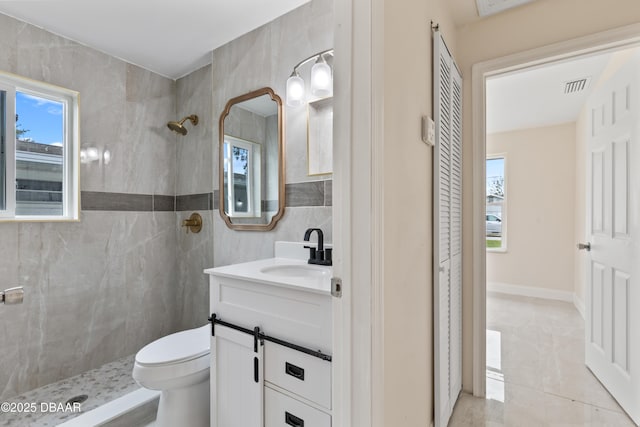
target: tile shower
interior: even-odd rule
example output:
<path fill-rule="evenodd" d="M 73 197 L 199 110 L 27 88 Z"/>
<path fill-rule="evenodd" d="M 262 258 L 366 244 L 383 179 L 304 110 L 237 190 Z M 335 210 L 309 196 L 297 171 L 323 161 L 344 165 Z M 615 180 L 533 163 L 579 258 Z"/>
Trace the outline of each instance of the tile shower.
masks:
<path fill-rule="evenodd" d="M 81 164 L 82 221 L 75 223 L 0 223 L 0 275 L 3 289 L 18 285 L 25 287 L 24 305 L 0 307 L 0 402 L 19 396 L 29 398 L 29 390 L 50 394 L 46 400 L 67 401 L 77 390 L 69 382 L 90 370 L 100 373 L 114 364 L 129 374 L 132 355 L 148 342 L 175 331 L 204 324 L 207 316 L 208 287 L 203 268 L 271 256 L 274 240 L 300 240 L 308 225 L 323 227 L 331 241 L 331 181 L 328 176 L 310 177 L 306 172 L 306 109 L 286 111 L 287 209 L 283 221 L 270 233 L 237 232 L 227 229 L 217 213 L 217 119 L 228 98 L 267 85 L 284 96 L 284 84 L 292 66 L 308 54 L 333 46 L 331 0 L 316 0 L 212 52 L 212 64 L 174 81 L 9 17 L 0 14 L 0 69 L 77 90 L 81 97 L 81 145 L 112 152 L 108 166 L 99 161 Z M 167 131 L 165 123 L 195 112 L 201 117 L 200 125 L 191 127 L 186 137 Z M 187 234 L 179 223 L 195 210 L 203 215 L 204 227 L 200 235 Z M 134 386 L 127 377 L 111 372 L 123 381 L 119 394 Z M 10 425 L 6 414 L 0 418 L 0 425 Z M 98 381 L 111 382 L 108 374 Z M 311 23 L 300 29 L 299 21 Z"/>

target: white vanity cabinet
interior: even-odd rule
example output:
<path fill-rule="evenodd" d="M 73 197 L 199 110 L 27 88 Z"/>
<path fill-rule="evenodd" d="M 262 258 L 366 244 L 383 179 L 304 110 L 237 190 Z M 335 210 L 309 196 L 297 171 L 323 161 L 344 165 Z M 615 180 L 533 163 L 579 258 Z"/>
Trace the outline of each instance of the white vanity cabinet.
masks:
<path fill-rule="evenodd" d="M 282 265 L 285 261 L 273 259 L 205 270 L 210 276 L 210 309 L 215 321 L 211 345 L 211 426 L 219 427 L 331 427 L 331 382 L 332 374 L 330 268 L 328 277 L 312 278 L 290 276 L 282 277 L 272 273 L 261 273 L 271 265 Z"/>

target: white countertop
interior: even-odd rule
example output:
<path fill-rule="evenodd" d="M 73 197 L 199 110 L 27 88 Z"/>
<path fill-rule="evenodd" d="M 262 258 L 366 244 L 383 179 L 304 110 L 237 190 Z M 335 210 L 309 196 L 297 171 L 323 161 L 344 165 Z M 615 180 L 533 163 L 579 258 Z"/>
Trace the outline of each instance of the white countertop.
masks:
<path fill-rule="evenodd" d="M 252 282 L 277 286 L 284 287 L 326 295 L 331 295 L 331 288 L 332 266 L 309 265 L 306 261 L 290 258 L 269 258 L 260 260 L 212 268 L 203 271 L 207 274 L 244 280 Z M 301 273 L 303 267 L 321 274 L 306 275 L 302 273 L 300 275 L 280 275 L 275 272 L 268 273 L 264 271 L 283 266 L 291 266 L 295 269 L 299 265 Z"/>

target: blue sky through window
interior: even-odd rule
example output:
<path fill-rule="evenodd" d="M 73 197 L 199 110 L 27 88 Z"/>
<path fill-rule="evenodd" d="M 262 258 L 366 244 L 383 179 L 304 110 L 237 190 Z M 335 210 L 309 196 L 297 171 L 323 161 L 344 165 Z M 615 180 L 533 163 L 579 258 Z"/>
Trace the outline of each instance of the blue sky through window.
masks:
<path fill-rule="evenodd" d="M 504 158 L 496 158 L 494 159 L 487 159 L 486 164 L 486 178 L 487 176 L 486 188 L 487 192 L 488 192 L 492 182 L 498 178 L 502 178 L 504 181 Z"/>
<path fill-rule="evenodd" d="M 29 130 L 19 138 L 43 144 L 54 145 L 62 145 L 63 137 L 63 103 L 54 101 L 17 91 L 16 94 L 16 113 L 18 116 L 18 120 L 16 124 L 18 129 Z"/>

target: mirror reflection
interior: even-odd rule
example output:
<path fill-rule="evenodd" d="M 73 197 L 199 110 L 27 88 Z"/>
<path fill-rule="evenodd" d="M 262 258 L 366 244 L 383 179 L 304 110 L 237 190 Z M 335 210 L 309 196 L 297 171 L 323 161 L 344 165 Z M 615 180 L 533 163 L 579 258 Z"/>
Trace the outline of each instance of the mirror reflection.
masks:
<path fill-rule="evenodd" d="M 221 187 L 219 204 L 221 215 L 230 228 L 248 230 L 271 230 L 284 212 L 284 198 L 282 118 L 281 99 L 269 88 L 264 88 L 230 100 L 220 118 L 220 179 Z"/>

